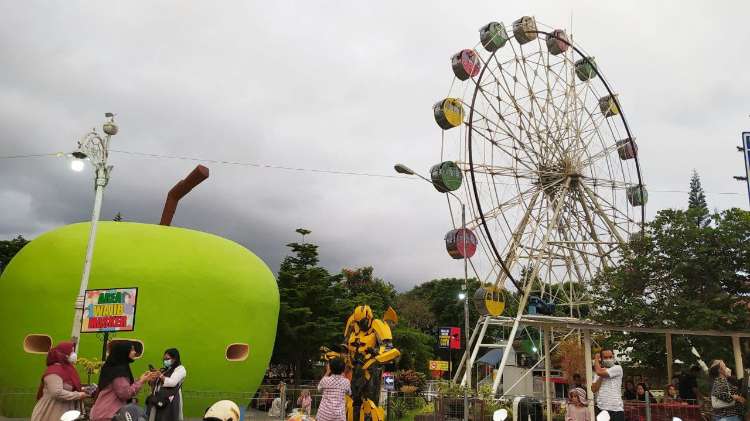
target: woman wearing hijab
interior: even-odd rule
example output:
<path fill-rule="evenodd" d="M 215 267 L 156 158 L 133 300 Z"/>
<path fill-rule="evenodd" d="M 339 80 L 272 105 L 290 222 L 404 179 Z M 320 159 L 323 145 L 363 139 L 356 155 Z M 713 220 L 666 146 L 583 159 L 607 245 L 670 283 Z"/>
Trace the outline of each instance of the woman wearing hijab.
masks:
<path fill-rule="evenodd" d="M 180 355 L 178 350 L 174 348 L 170 348 L 165 351 L 163 361 L 163 367 L 154 385 L 152 394 L 147 401 L 149 408 L 149 421 L 179 421 L 183 420 L 183 413 L 182 394 L 181 387 L 187 375 L 185 367 L 181 363 Z"/>
<path fill-rule="evenodd" d="M 62 342 L 48 352 L 46 361 L 47 367 L 42 377 L 37 394 L 37 401 L 31 416 L 31 421 L 59 421 L 64 412 L 75 409 L 78 402 L 89 395 L 81 391 L 81 384 L 79 376 L 73 364 L 76 360 L 76 355 L 73 351 L 74 347 L 73 342 Z"/>
<path fill-rule="evenodd" d="M 117 341 L 112 343 L 110 353 L 101 369 L 99 381 L 99 392 L 95 403 L 90 412 L 90 421 L 109 421 L 119 409 L 130 401 L 139 391 L 144 383 L 154 378 L 159 373 L 146 372 L 135 382 L 129 365 L 137 355 L 134 344 L 129 341 Z"/>

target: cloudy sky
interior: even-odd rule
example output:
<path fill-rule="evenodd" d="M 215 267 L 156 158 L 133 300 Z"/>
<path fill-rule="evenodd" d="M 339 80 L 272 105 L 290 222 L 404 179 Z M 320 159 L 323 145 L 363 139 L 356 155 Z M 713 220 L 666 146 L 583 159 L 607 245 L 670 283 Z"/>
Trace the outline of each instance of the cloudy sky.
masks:
<path fill-rule="evenodd" d="M 684 207 L 691 169 L 699 171 L 711 208 L 749 207 L 744 185 L 730 178 L 743 173 L 742 155 L 735 151 L 742 129 L 750 130 L 749 74 L 749 2 L 661 1 L 494 1 L 478 2 L 435 1 L 423 2 L 186 2 L 182 1 L 86 2 L 0 1 L 0 156 L 73 150 L 77 138 L 103 121 L 103 112 L 114 111 L 121 129 L 111 146 L 118 150 L 328 170 L 391 174 L 393 162 L 403 162 L 423 172 L 440 159 L 440 131 L 432 119 L 431 105 L 448 91 L 453 77 L 448 61 L 453 52 L 476 45 L 479 27 L 491 20 L 508 22 L 527 14 L 552 27 L 571 27 L 576 41 L 592 54 L 617 92 L 639 142 L 644 178 L 651 191 L 648 216 L 665 207 Z M 239 242 L 260 255 L 275 272 L 299 226 L 313 230 L 310 240 L 320 245 L 322 263 L 331 270 L 373 264 L 376 274 L 402 289 L 432 278 L 462 274 L 462 265 L 446 256 L 442 237 L 451 226 L 445 199 L 425 183 L 403 178 L 365 177 L 207 163 L 212 176 L 182 201 L 172 224 L 212 232 Z M 89 218 L 93 196 L 91 172 L 74 173 L 62 158 L 0 159 L 0 239 L 22 234 L 31 238 L 51 228 Z M 126 220 L 158 223 L 166 191 L 195 166 L 195 162 L 114 153 L 110 162 L 116 167 L 104 198 L 103 219 L 111 219 L 119 210 Z"/>

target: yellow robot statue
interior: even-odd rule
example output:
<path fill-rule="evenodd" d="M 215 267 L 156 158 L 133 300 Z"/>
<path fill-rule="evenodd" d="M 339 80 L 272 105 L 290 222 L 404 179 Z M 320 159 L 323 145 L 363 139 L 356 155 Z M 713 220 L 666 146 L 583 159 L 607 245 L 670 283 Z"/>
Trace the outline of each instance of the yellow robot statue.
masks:
<path fill-rule="evenodd" d="M 351 398 L 347 398 L 347 421 L 384 421 L 384 410 L 376 404 L 380 395 L 380 389 L 382 365 L 392 362 L 401 354 L 393 345 L 391 328 L 386 322 L 390 321 L 395 324 L 398 320 L 395 311 L 389 307 L 382 319 L 374 319 L 373 312 L 368 305 L 357 306 L 346 322 L 344 333 L 345 344 L 342 345 L 342 353 L 337 353 L 322 347 L 323 357 L 326 361 L 339 357 L 344 360 L 351 376 L 351 386 L 352 394 Z"/>

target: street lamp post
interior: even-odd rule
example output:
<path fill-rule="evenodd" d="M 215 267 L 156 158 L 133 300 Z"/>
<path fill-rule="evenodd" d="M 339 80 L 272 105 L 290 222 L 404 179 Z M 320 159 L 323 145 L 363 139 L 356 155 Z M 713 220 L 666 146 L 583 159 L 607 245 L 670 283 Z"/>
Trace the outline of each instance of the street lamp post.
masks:
<path fill-rule="evenodd" d="M 118 127 L 114 121 L 114 114 L 106 113 L 107 120 L 102 127 L 104 135 L 100 135 L 95 128 L 78 141 L 78 149 L 71 155 L 78 161 L 89 160 L 95 171 L 95 197 L 90 230 L 79 291 L 75 304 L 75 311 L 71 337 L 77 351 L 80 342 L 81 322 L 83 314 L 84 296 L 88 286 L 98 221 L 100 216 L 102 201 L 103 191 L 109 180 L 109 176 L 113 167 L 107 165 L 107 161 L 111 137 L 118 133 Z M 78 170 L 82 169 L 81 164 L 71 166 Z"/>
<path fill-rule="evenodd" d="M 446 193 L 454 197 L 461 205 L 462 232 L 463 244 L 464 281 L 463 288 L 465 335 L 465 346 L 468 353 L 470 339 L 469 325 L 468 284 L 468 263 L 466 249 L 466 243 L 467 239 L 466 230 L 466 225 L 465 204 L 458 196 L 448 190 Z M 397 173 L 409 175 L 415 175 L 431 184 L 432 181 L 403 164 L 398 163 L 393 167 Z M 471 388 L 471 367 L 465 366 L 464 376 L 466 380 L 464 384 Z M 466 392 L 464 392 L 464 421 L 468 421 L 468 398 Z"/>

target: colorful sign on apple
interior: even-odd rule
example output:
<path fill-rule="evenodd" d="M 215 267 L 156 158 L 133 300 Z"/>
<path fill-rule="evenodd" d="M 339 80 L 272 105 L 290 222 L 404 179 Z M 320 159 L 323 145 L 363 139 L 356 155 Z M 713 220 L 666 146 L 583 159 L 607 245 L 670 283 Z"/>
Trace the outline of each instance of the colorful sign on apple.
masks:
<path fill-rule="evenodd" d="M 86 333 L 125 331 L 133 331 L 135 326 L 135 320 L 137 296 L 137 287 L 131 288 L 122 288 L 91 290 L 87 290 L 84 299 L 84 308 L 81 332 Z"/>

